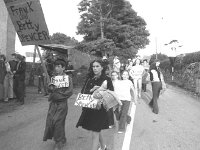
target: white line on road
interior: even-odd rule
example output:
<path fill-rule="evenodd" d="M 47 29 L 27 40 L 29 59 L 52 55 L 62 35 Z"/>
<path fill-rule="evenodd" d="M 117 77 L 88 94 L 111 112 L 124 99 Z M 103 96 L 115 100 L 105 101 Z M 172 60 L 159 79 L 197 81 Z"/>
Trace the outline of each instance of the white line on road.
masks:
<path fill-rule="evenodd" d="M 129 125 L 127 125 L 127 128 L 125 134 L 123 143 L 122 148 L 122 150 L 129 150 L 130 149 L 130 145 L 132 133 L 134 120 L 136 108 L 136 106 L 133 102 L 130 106 L 130 114 L 129 114 L 131 117 L 131 121 Z"/>

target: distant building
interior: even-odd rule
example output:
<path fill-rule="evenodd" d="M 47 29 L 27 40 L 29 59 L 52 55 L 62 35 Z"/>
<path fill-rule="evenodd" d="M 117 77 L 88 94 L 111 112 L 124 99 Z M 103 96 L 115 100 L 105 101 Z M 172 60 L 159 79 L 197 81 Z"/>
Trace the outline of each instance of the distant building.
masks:
<path fill-rule="evenodd" d="M 26 58 L 26 62 L 33 62 L 34 52 L 26 52 L 25 55 Z M 40 59 L 37 53 L 36 52 L 35 63 L 40 63 Z"/>

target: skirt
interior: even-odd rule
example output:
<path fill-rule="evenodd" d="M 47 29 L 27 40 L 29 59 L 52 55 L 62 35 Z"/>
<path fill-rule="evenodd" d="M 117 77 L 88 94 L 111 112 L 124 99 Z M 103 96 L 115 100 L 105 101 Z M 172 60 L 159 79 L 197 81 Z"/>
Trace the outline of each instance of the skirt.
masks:
<path fill-rule="evenodd" d="M 76 126 L 78 128 L 80 126 L 85 129 L 88 130 L 94 131 L 95 132 L 99 132 L 103 129 L 108 129 L 109 127 L 109 116 L 107 110 L 103 108 L 103 104 L 101 107 L 101 109 L 97 110 L 98 109 L 82 108 L 82 112 L 78 122 Z"/>

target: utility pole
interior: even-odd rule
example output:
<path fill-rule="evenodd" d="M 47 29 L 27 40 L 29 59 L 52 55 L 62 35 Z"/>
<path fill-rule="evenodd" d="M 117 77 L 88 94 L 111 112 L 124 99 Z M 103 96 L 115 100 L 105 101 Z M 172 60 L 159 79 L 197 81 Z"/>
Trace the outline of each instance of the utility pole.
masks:
<path fill-rule="evenodd" d="M 155 37 L 156 50 L 156 60 L 157 58 L 157 37 Z"/>

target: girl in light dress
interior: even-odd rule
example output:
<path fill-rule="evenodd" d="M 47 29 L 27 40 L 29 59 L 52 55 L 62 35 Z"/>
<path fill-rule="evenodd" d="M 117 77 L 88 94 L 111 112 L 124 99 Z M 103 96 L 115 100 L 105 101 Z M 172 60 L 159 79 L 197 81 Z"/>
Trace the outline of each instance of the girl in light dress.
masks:
<path fill-rule="evenodd" d="M 141 61 L 138 57 L 135 61 L 135 66 L 134 66 L 130 69 L 129 73 L 133 81 L 135 89 L 135 99 L 141 98 L 141 94 L 142 82 L 142 77 L 144 73 L 144 68 L 141 64 Z"/>
<path fill-rule="evenodd" d="M 111 76 L 114 88 L 114 92 L 116 93 L 118 97 L 121 101 L 122 102 L 122 106 L 118 107 L 115 111 L 116 120 L 120 121 L 119 122 L 118 134 L 119 133 L 124 133 L 125 131 L 125 127 L 127 122 L 129 124 L 131 120 L 131 118 L 128 114 L 129 106 L 130 106 L 130 102 L 133 101 L 136 103 L 133 98 L 134 96 L 134 89 L 133 84 L 129 79 L 129 74 L 126 70 L 122 72 L 122 80 L 117 79 L 119 78 L 117 72 L 113 71 L 111 74 Z"/>

